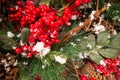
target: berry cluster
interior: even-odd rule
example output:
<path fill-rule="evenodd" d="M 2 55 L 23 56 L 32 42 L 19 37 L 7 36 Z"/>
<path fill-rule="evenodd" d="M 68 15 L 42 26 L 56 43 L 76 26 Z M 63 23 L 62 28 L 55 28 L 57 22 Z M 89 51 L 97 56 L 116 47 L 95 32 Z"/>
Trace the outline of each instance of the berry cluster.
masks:
<path fill-rule="evenodd" d="M 75 0 L 73 4 L 69 6 L 65 9 L 64 10 L 62 16 L 58 16 L 57 13 L 58 11 L 46 5 L 40 5 L 37 7 L 34 5 L 32 0 L 26 0 L 26 1 L 25 5 L 23 2 L 18 1 L 17 4 L 16 8 L 10 8 L 11 13 L 10 16 L 11 21 L 16 21 L 18 22 L 20 27 L 22 28 L 30 26 L 29 27 L 30 31 L 29 40 L 29 45 L 27 44 L 20 46 L 22 47 L 17 47 L 15 50 L 16 53 L 18 54 L 25 51 L 26 53 L 26 50 L 22 49 L 23 47 L 27 47 L 29 48 L 24 48 L 27 49 L 27 54 L 28 53 L 32 55 L 33 53 L 37 53 L 31 48 L 30 48 L 28 47 L 33 47 L 34 48 L 37 42 L 42 42 L 44 43 L 44 47 L 51 47 L 51 44 L 55 43 L 59 43 L 59 36 L 58 32 L 59 32 L 61 26 L 66 25 L 68 24 L 70 19 L 71 19 L 72 15 L 77 15 L 78 17 L 80 13 L 77 10 L 77 9 L 80 5 L 82 3 L 90 2 L 92 0 Z"/>
<path fill-rule="evenodd" d="M 80 80 L 96 80 L 93 78 L 88 78 L 87 76 L 83 75 L 81 75 L 80 78 Z"/>
<path fill-rule="evenodd" d="M 98 64 L 94 64 L 94 65 L 98 72 L 102 73 L 106 76 L 107 76 L 112 73 L 115 73 L 117 75 L 115 76 L 120 76 L 120 59 L 116 59 L 118 60 L 114 59 L 108 58 L 104 60 L 103 64 L 97 65 Z"/>

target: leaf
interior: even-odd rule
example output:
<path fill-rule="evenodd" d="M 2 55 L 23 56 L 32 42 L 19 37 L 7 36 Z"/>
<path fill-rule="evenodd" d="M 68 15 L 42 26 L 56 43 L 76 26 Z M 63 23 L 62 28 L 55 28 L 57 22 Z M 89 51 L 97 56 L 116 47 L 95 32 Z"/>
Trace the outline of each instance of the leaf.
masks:
<path fill-rule="evenodd" d="M 95 36 L 91 34 L 88 36 L 88 44 L 89 44 L 93 47 L 91 48 L 95 48 L 96 45 Z"/>
<path fill-rule="evenodd" d="M 22 43 L 24 43 L 28 42 L 28 37 L 30 33 L 30 30 L 27 28 L 23 28 L 21 32 L 21 37 Z"/>
<path fill-rule="evenodd" d="M 1 47 L 4 49 L 8 50 L 12 50 L 13 48 L 9 45 L 5 44 Z"/>
<path fill-rule="evenodd" d="M 63 51 L 62 52 L 69 57 L 69 58 L 76 59 L 80 56 L 77 55 L 80 53 L 80 48 L 76 45 L 77 46 L 72 46 L 70 43 L 68 44 L 64 47 L 63 46 Z"/>
<path fill-rule="evenodd" d="M 99 52 L 101 55 L 107 58 L 117 58 L 118 51 L 114 49 L 101 49 Z"/>
<path fill-rule="evenodd" d="M 35 57 L 34 57 L 30 59 L 26 59 L 25 57 L 25 61 L 22 57 L 21 60 L 20 64 L 19 62 L 20 65 L 19 66 L 19 79 L 17 80 L 35 80 L 33 78 L 37 75 L 41 73 L 41 70 L 42 64 L 41 60 Z M 26 65 L 22 64 L 24 63 L 27 62 L 29 63 Z"/>
<path fill-rule="evenodd" d="M 98 33 L 97 41 L 98 45 L 105 46 L 109 44 L 110 42 L 109 37 L 110 35 L 108 31 L 105 31 L 101 32 L 99 35 Z"/>
<path fill-rule="evenodd" d="M 111 41 L 110 45 L 112 48 L 116 48 L 116 49 L 120 48 L 120 33 L 116 35 Z"/>
<path fill-rule="evenodd" d="M 6 49 L 10 50 L 14 48 L 11 47 L 14 47 L 18 45 L 18 43 L 14 40 L 3 35 L 0 35 L 0 42 L 1 40 L 4 44 L 3 47 L 4 49 L 6 45 Z"/>
<path fill-rule="evenodd" d="M 96 51 L 92 52 L 89 54 L 90 57 L 95 63 L 100 64 L 100 60 L 103 60 L 103 57 Z"/>
<path fill-rule="evenodd" d="M 42 80 L 49 80 L 47 79 L 52 80 L 57 80 L 55 79 L 60 80 L 64 80 L 62 75 L 61 74 L 64 68 L 63 66 L 57 63 L 53 62 L 52 61 L 51 65 L 46 67 L 42 69 L 42 73 L 41 77 L 42 75 Z"/>
<path fill-rule="evenodd" d="M 87 37 L 82 39 L 79 43 L 79 45 L 78 43 L 79 48 L 84 50 L 88 49 L 88 45 L 90 45 L 92 49 L 93 48 L 97 45 L 96 44 L 94 35 L 91 34 Z"/>
<path fill-rule="evenodd" d="M 42 5 L 49 3 L 51 0 L 41 0 L 39 4 Z"/>

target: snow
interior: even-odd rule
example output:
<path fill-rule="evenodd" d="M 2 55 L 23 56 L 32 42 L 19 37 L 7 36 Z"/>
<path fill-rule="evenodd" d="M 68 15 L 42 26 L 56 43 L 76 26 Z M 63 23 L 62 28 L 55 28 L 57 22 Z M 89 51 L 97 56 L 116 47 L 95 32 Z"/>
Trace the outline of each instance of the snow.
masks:
<path fill-rule="evenodd" d="M 7 35 L 9 38 L 13 38 L 15 36 L 12 32 L 8 31 L 7 34 Z"/>
<path fill-rule="evenodd" d="M 97 11 L 92 11 L 92 13 L 90 15 L 91 20 L 95 19 L 94 18 L 94 15 L 96 12 Z"/>
<path fill-rule="evenodd" d="M 83 53 L 79 53 L 79 58 L 82 59 L 84 58 Z"/>
<path fill-rule="evenodd" d="M 54 58 L 55 56 L 55 61 L 59 62 L 61 64 L 67 63 L 66 62 L 67 59 L 60 57 L 62 56 L 56 56 L 55 54 Z"/>
<path fill-rule="evenodd" d="M 77 19 L 77 15 L 72 15 L 71 18 L 71 20 L 76 20 Z"/>
<path fill-rule="evenodd" d="M 80 21 L 79 26 L 82 26 L 83 24 L 83 22 L 81 22 Z"/>
<path fill-rule="evenodd" d="M 44 47 L 44 43 L 42 42 L 37 42 L 35 46 L 33 47 L 33 51 L 36 51 L 40 53 L 38 54 L 41 58 L 46 56 L 50 51 L 50 48 L 48 47 Z"/>
<path fill-rule="evenodd" d="M 106 62 L 105 64 L 104 60 L 100 60 L 100 64 L 104 66 L 106 66 Z"/>
<path fill-rule="evenodd" d="M 107 11 L 111 5 L 110 3 L 107 3 Z"/>
<path fill-rule="evenodd" d="M 73 42 L 69 43 L 74 47 L 77 45 Z"/>
<path fill-rule="evenodd" d="M 93 25 L 94 27 L 93 32 L 94 30 L 95 34 L 99 34 L 101 32 L 106 30 L 104 26 L 99 24 Z"/>
<path fill-rule="evenodd" d="M 90 49 L 92 49 L 92 46 L 89 44 L 86 46 Z"/>

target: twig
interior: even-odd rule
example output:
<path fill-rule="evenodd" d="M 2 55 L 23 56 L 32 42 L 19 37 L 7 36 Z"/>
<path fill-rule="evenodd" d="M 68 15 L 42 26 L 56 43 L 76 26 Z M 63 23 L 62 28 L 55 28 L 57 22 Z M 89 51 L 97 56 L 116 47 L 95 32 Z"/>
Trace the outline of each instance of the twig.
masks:
<path fill-rule="evenodd" d="M 76 76 L 77 74 L 77 79 L 80 80 L 79 77 L 79 73 L 76 67 L 74 62 L 71 60 L 72 62 L 72 64 L 75 70 Z"/>
<path fill-rule="evenodd" d="M 70 5 L 70 3 L 67 4 L 58 10 L 58 12 L 61 12 L 62 11 Z"/>
<path fill-rule="evenodd" d="M 96 7 L 96 11 L 98 11 L 99 7 L 99 0 L 97 0 Z"/>
<path fill-rule="evenodd" d="M 85 27 L 87 26 L 88 28 L 92 23 L 93 21 L 98 19 L 101 13 L 105 11 L 106 10 L 106 6 L 103 7 L 103 8 L 97 11 L 96 12 L 94 15 L 94 19 L 91 19 L 90 15 L 85 21 L 83 24 L 84 25 L 78 26 L 67 32 L 61 41 L 61 44 L 64 44 L 69 41 L 69 39 L 73 36 L 79 31 Z"/>

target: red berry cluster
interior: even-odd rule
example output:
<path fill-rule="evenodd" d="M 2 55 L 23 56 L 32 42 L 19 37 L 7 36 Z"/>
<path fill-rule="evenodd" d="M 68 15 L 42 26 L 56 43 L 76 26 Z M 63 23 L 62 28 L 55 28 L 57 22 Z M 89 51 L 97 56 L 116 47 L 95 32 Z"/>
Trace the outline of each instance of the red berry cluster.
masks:
<path fill-rule="evenodd" d="M 10 16 L 11 21 L 15 21 L 19 22 L 19 24 L 21 28 L 26 27 L 30 26 L 29 27 L 30 29 L 29 44 L 31 45 L 27 47 L 29 48 L 27 48 L 29 52 L 27 52 L 31 54 L 36 53 L 31 49 L 28 47 L 34 47 L 37 42 L 40 41 L 38 42 L 42 42 L 44 43 L 46 47 L 51 47 L 51 44 L 56 43 L 60 42 L 59 41 L 59 35 L 58 33 L 60 29 L 60 27 L 69 23 L 69 19 L 70 20 L 72 15 L 78 15 L 79 17 L 79 11 L 78 13 L 77 9 L 80 5 L 82 3 L 86 1 L 86 0 L 75 0 L 73 4 L 69 6 L 65 9 L 64 8 L 63 14 L 62 16 L 58 16 L 57 14 L 57 10 L 53 9 L 46 5 L 40 5 L 37 7 L 34 5 L 32 0 L 27 0 L 25 4 L 19 1 L 17 3 L 16 9 L 12 8 L 10 8 L 11 13 Z M 26 51 L 20 47 L 17 47 L 15 51 L 16 53 L 20 53 L 22 51 Z M 87 0 L 87 3 L 88 2 L 92 1 L 91 0 Z M 26 43 L 25 45 L 27 45 Z"/>
<path fill-rule="evenodd" d="M 104 60 L 105 64 L 106 65 L 99 64 L 101 65 L 94 64 L 94 65 L 97 70 L 98 71 L 102 73 L 106 76 L 107 76 L 111 73 L 115 73 L 117 75 L 115 76 L 120 76 L 120 68 L 119 70 L 120 66 L 120 59 L 112 59 L 108 58 Z"/>
<path fill-rule="evenodd" d="M 93 78 L 88 78 L 87 76 L 83 75 L 81 75 L 80 78 L 80 80 L 96 80 Z"/>

